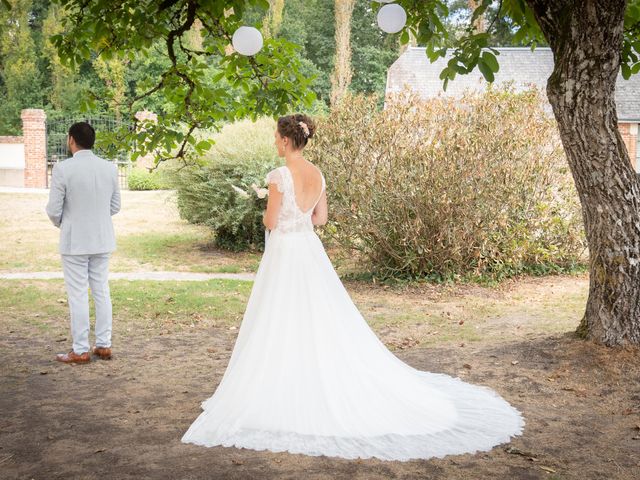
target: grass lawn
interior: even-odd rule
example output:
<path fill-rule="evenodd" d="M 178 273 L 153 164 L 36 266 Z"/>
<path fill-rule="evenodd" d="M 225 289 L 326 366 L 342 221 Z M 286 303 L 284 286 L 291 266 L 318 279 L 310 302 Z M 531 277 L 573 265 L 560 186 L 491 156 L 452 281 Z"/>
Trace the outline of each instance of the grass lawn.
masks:
<path fill-rule="evenodd" d="M 260 252 L 253 253 L 247 252 L 238 253 L 219 250 L 211 246 L 211 236 L 199 231 L 174 234 L 161 232 L 153 233 L 146 233 L 125 236 L 119 239 L 118 251 L 114 257 L 116 271 L 126 271 L 127 267 L 126 261 L 135 260 L 137 269 L 181 271 L 208 273 L 232 273 L 253 272 L 257 270 L 260 258 Z"/>
<path fill-rule="evenodd" d="M 203 227 L 191 225 L 180 219 L 174 200 L 173 193 L 165 191 L 123 191 L 122 211 L 113 217 L 118 246 L 110 265 L 111 270 L 115 272 L 149 270 L 172 270 L 211 273 L 235 273 L 256 271 L 259 261 L 260 253 L 235 253 L 213 248 L 211 231 Z M 59 231 L 50 222 L 45 213 L 45 208 L 48 198 L 47 193 L 0 193 L 0 237 L 2 241 L 0 252 L 0 271 L 61 271 L 58 250 Z"/>
<path fill-rule="evenodd" d="M 184 282 L 110 281 L 116 334 L 126 337 L 130 332 L 154 334 L 176 333 L 184 328 L 239 325 L 252 284 L 248 282 L 228 280 L 213 280 L 205 282 Z M 0 311 L 4 312 L 3 323 L 13 329 L 37 327 L 41 331 L 59 331 L 66 336 L 68 324 L 68 308 L 63 280 L 47 280 L 43 281 L 0 281 Z"/>
<path fill-rule="evenodd" d="M 457 345 L 477 342 L 500 341 L 571 331 L 575 329 L 582 314 L 586 297 L 586 277 L 550 277 L 507 283 L 500 289 L 473 286 L 408 288 L 377 287 L 359 282 L 351 282 L 346 285 L 366 320 L 391 349 L 404 349 L 420 345 L 452 344 Z M 114 312 L 115 332 L 126 337 L 132 330 L 154 335 L 179 333 L 185 329 L 205 329 L 214 326 L 235 327 L 239 326 L 253 282 L 229 280 L 212 280 L 204 282 L 162 282 L 117 280 L 110 282 Z M 4 322 L 15 330 L 25 326 L 46 330 L 54 328 L 66 335 L 68 310 L 63 280 L 32 281 L 0 280 L 0 311 L 4 312 Z"/>

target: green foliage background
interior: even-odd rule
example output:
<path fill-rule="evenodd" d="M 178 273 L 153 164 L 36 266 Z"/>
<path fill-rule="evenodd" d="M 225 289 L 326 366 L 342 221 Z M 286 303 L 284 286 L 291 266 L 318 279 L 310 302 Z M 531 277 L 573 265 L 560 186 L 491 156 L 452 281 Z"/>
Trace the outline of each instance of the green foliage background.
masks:
<path fill-rule="evenodd" d="M 25 108 L 43 108 L 47 111 L 66 116 L 80 114 L 83 107 L 90 107 L 98 113 L 109 112 L 120 118 L 127 114 L 124 103 L 149 88 L 169 66 L 169 60 L 152 48 L 148 56 L 139 54 L 124 58 L 98 58 L 95 52 L 74 67 L 65 66 L 58 56 L 55 46 L 48 40 L 51 36 L 64 33 L 65 14 L 58 4 L 49 0 L 8 0 L 11 10 L 0 6 L 0 128 L 0 135 L 18 135 L 21 130 L 20 111 Z M 301 63 L 301 74 L 312 80 L 311 89 L 317 96 L 317 103 L 310 109 L 314 113 L 326 111 L 329 103 L 335 48 L 334 0 L 285 0 L 283 20 L 277 36 L 300 46 L 300 50 L 295 54 Z M 385 87 L 387 70 L 400 53 L 399 35 L 386 35 L 378 29 L 376 22 L 377 9 L 368 0 L 358 0 L 352 16 L 352 58 L 353 76 L 350 90 L 355 93 L 376 94 L 382 99 Z M 177 108 L 172 99 L 157 96 L 146 98 L 139 102 L 138 109 L 144 108 L 159 114 L 172 112 Z M 464 1 L 451 0 L 450 22 L 461 21 L 469 14 Z M 254 7 L 247 10 L 244 15 L 245 24 L 260 25 L 265 11 Z M 512 33 L 507 24 L 499 25 L 494 44 L 509 45 Z M 212 79 L 218 71 L 216 65 L 209 65 Z M 187 32 L 187 41 L 196 41 L 192 32 Z M 219 80 L 221 87 L 226 87 L 223 80 Z"/>

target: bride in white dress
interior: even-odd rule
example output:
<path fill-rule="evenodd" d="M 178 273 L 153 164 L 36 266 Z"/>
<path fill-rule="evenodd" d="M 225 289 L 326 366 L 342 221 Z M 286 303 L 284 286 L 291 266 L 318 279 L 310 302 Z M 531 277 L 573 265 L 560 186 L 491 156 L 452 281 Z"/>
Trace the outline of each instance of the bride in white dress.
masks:
<path fill-rule="evenodd" d="M 269 196 L 264 223 L 271 230 L 228 367 L 213 396 L 202 403 L 203 411 L 182 437 L 182 442 L 208 446 L 222 446 L 340 457 L 351 459 L 374 457 L 385 460 L 421 459 L 488 450 L 522 432 L 524 422 L 519 412 L 489 388 L 469 384 L 447 375 L 416 370 L 395 357 L 374 334 L 353 303 L 335 271 L 314 229 L 314 225 L 324 225 L 327 219 L 325 181 L 320 170 L 303 158 L 302 150 L 314 133 L 315 127 L 311 119 L 303 114 L 279 118 L 275 139 L 279 154 L 287 164 L 268 173 Z"/>

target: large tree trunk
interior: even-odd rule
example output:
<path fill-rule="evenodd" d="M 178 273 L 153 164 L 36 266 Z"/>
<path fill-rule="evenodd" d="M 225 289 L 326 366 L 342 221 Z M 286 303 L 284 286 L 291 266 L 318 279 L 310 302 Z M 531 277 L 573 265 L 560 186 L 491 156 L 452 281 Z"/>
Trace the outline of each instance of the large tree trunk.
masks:
<path fill-rule="evenodd" d="M 547 94 L 559 126 L 561 138 L 580 198 L 590 256 L 590 287 L 586 310 L 578 331 L 581 335 L 607 345 L 640 344 L 640 187 L 618 128 L 614 92 L 620 64 L 625 0 L 527 0 L 554 54 L 555 66 L 547 86 Z"/>
<path fill-rule="evenodd" d="M 331 79 L 332 86 L 331 97 L 331 105 L 336 105 L 346 93 L 352 79 L 351 58 L 351 22 L 352 14 L 355 4 L 355 0 L 335 0 L 335 17 L 336 27 L 335 31 L 336 49 L 334 65 L 334 70 Z"/>

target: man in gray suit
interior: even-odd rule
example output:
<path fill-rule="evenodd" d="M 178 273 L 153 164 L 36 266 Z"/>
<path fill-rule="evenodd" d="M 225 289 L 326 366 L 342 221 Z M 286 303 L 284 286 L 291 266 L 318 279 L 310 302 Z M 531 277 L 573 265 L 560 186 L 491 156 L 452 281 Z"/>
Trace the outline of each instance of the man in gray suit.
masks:
<path fill-rule="evenodd" d="M 67 142 L 73 157 L 56 164 L 52 173 L 49 201 L 45 210 L 53 224 L 60 229 L 60 249 L 70 312 L 73 347 L 69 353 L 57 355 L 56 360 L 66 363 L 86 363 L 90 362 L 88 289 L 90 285 L 95 305 L 96 321 L 95 331 L 96 343 L 91 351 L 100 359 L 111 359 L 112 308 L 108 279 L 108 265 L 110 256 L 116 247 L 114 231 L 111 216 L 120 211 L 120 195 L 117 166 L 96 156 L 91 150 L 95 141 L 95 132 L 92 126 L 85 122 L 79 122 L 70 127 Z"/>

